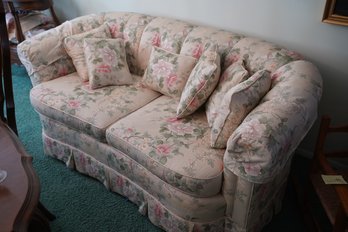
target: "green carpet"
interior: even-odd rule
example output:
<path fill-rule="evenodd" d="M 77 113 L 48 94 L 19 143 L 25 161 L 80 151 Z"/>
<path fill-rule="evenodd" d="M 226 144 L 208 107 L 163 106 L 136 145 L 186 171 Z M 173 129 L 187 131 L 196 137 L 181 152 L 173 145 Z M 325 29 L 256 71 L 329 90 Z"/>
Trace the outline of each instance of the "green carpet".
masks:
<path fill-rule="evenodd" d="M 31 88 L 31 84 L 26 72 L 22 66 L 12 65 L 13 79 L 13 84 L 16 112 L 16 117 L 19 134 L 20 139 L 28 153 L 33 156 L 33 163 L 41 182 L 41 202 L 57 217 L 51 224 L 51 228 L 53 232 L 61 231 L 68 232 L 94 232 L 99 231 L 103 232 L 112 231 L 161 231 L 149 221 L 147 217 L 141 215 L 137 210 L 137 206 L 118 194 L 110 192 L 101 184 L 97 181 L 67 168 L 63 163 L 59 161 L 44 155 L 43 153 L 41 137 L 41 126 L 38 115 L 30 105 L 29 92 Z M 290 184 L 285 199 L 283 209 L 263 231 L 305 231 L 296 203 L 293 189 Z"/>

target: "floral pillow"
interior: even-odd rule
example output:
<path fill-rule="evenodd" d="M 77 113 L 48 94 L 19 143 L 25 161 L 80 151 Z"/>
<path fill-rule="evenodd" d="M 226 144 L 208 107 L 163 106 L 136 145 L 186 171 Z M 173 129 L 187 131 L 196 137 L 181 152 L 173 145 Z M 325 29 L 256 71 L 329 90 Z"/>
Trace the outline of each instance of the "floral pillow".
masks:
<path fill-rule="evenodd" d="M 246 116 L 259 102 L 262 97 L 269 91 L 271 84 L 271 77 L 269 71 L 262 70 L 257 72 L 247 80 L 237 85 L 228 91 L 224 96 L 220 105 L 220 109 L 213 123 L 211 134 L 211 146 L 215 148 L 225 148 L 227 141 L 230 136 L 243 120 Z"/>
<path fill-rule="evenodd" d="M 177 117 L 181 118 L 191 114 L 196 110 L 202 105 L 204 104 L 216 86 L 219 80 L 220 74 L 220 57 L 217 51 L 217 45 L 208 45 L 206 49 L 191 73 L 183 91 L 179 104 L 177 108 Z"/>
<path fill-rule="evenodd" d="M 132 77 L 130 73 L 126 59 L 125 44 L 123 39 L 110 39 L 90 38 L 84 40 L 84 54 L 86 62 L 89 79 L 89 84 L 91 89 L 94 89 L 106 86 L 113 85 L 124 85 L 133 83 Z"/>
<path fill-rule="evenodd" d="M 185 56 L 173 53 L 167 51 L 157 47 L 153 47 L 152 50 L 147 68 L 143 77 L 143 82 L 144 86 L 148 87 L 165 95 L 179 99 L 181 95 L 186 83 L 189 76 L 197 61 L 197 59 L 189 56 Z"/>
<path fill-rule="evenodd" d="M 103 24 L 103 25 L 99 27 L 89 31 L 82 33 L 65 37 L 64 42 L 64 46 L 66 51 L 71 58 L 78 74 L 82 80 L 83 81 L 88 81 L 89 79 L 84 55 L 83 46 L 83 42 L 85 38 L 111 38 L 111 36 L 109 28 L 107 24 Z"/>
<path fill-rule="evenodd" d="M 245 68 L 243 64 L 243 60 L 241 59 L 229 66 L 224 72 L 221 77 L 217 86 L 209 98 L 206 105 L 206 114 L 209 126 L 212 127 L 214 121 L 220 106 L 222 100 L 227 91 L 233 87 L 249 78 L 248 72 Z"/>

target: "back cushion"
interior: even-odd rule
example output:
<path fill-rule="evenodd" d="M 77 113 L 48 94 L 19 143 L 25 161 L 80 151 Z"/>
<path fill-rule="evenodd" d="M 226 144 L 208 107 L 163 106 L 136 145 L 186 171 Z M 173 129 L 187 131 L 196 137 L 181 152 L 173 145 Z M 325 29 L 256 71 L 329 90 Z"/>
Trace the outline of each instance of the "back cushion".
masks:
<path fill-rule="evenodd" d="M 215 44 L 219 45 L 218 46 L 218 52 L 220 56 L 222 65 L 224 62 L 225 57 L 230 50 L 243 36 L 237 34 L 225 31 L 210 27 L 199 26 L 194 28 L 187 36 L 183 44 L 181 49 L 180 54 L 192 56 L 198 59 L 202 53 L 205 43 Z"/>
<path fill-rule="evenodd" d="M 89 15 L 81 16 L 73 19 L 69 21 L 70 24 L 71 34 L 77 34 L 81 33 L 86 32 L 102 25 L 104 20 L 103 21 L 103 17 L 101 14 L 95 15 L 97 14 L 91 14 Z"/>
<path fill-rule="evenodd" d="M 258 71 L 263 69 L 267 70 L 271 73 L 276 70 L 280 67 L 292 61 L 297 60 L 303 58 L 298 54 L 293 52 L 268 42 L 256 38 L 248 37 L 240 40 L 230 51 L 227 55 L 223 67 L 228 67 L 228 66 L 243 57 L 246 69 L 252 74 Z"/>
<path fill-rule="evenodd" d="M 141 14 L 133 13 L 106 13 L 104 18 L 107 23 L 110 27 L 110 31 L 113 38 L 123 38 L 125 42 L 125 45 L 127 57 L 127 62 L 131 73 L 139 75 L 142 75 L 143 70 L 139 69 L 139 66 L 137 58 L 139 46 L 142 34 L 145 28 L 151 21 L 155 17 Z"/>
<path fill-rule="evenodd" d="M 182 44 L 188 33 L 192 30 L 193 26 L 187 23 L 177 20 L 159 17 L 152 20 L 146 27 L 142 35 L 140 42 L 137 59 L 137 63 L 139 66 L 140 75 L 142 74 L 147 66 L 151 52 L 153 46 L 160 47 L 167 51 L 174 53 L 179 54 Z"/>

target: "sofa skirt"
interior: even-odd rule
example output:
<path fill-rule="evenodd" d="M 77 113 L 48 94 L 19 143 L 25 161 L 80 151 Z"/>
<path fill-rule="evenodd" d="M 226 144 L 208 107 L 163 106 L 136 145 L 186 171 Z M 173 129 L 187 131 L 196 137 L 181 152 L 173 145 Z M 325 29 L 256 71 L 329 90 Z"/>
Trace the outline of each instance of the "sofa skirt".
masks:
<path fill-rule="evenodd" d="M 271 220 L 273 215 L 281 209 L 281 201 L 283 197 L 286 185 L 286 178 L 282 177 L 281 186 L 272 186 L 276 191 L 270 204 L 264 206 L 264 211 L 269 212 L 261 217 L 251 219 L 254 205 L 249 203 L 256 200 L 247 195 L 248 202 L 238 202 L 238 199 L 230 199 L 222 193 L 212 197 L 202 198 L 191 196 L 174 187 L 169 185 L 121 152 L 110 146 L 100 142 L 87 135 L 83 134 L 47 117 L 40 115 L 43 128 L 42 134 L 45 154 L 64 162 L 68 167 L 98 180 L 109 190 L 124 196 L 137 205 L 141 214 L 146 215 L 153 224 L 167 231 L 259 231 Z M 245 213 L 239 212 L 234 206 L 239 205 L 246 205 Z M 252 190 L 257 185 L 250 183 Z M 261 184 L 270 187 L 271 183 Z M 226 208 L 233 208 L 233 212 Z M 283 175 L 287 176 L 288 170 Z"/>

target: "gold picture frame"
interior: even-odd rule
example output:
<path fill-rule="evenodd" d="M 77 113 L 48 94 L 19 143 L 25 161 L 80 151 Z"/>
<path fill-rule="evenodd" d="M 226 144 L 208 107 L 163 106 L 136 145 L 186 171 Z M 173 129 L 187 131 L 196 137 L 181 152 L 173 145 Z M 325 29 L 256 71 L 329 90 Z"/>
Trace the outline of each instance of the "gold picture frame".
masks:
<path fill-rule="evenodd" d="M 322 21 L 326 23 L 348 26 L 348 1 L 346 0 L 327 0 L 324 12 Z"/>

